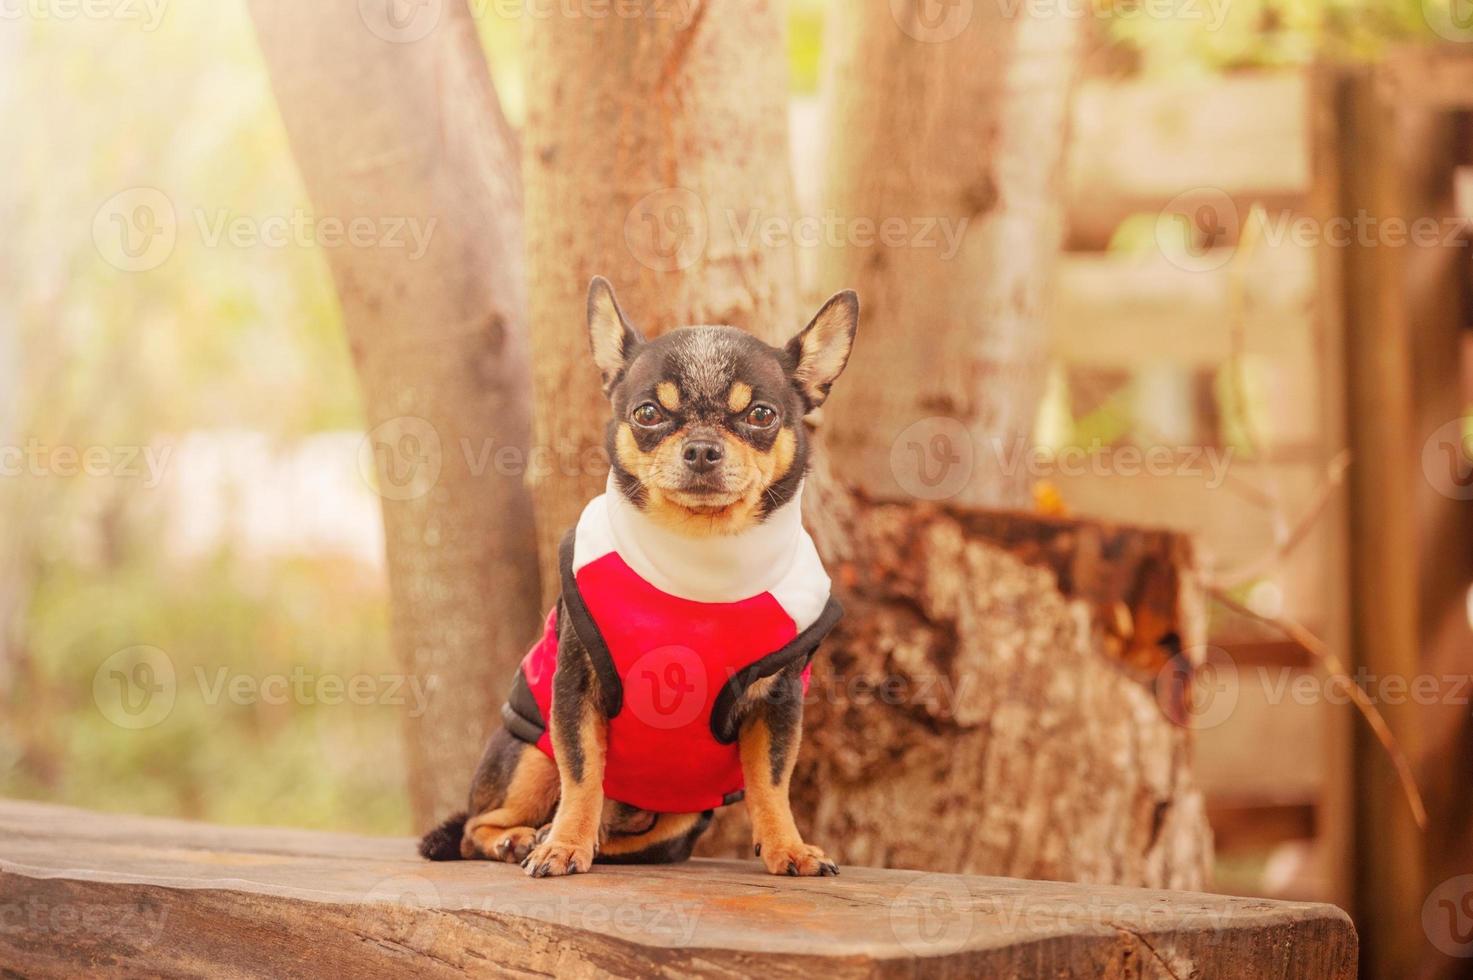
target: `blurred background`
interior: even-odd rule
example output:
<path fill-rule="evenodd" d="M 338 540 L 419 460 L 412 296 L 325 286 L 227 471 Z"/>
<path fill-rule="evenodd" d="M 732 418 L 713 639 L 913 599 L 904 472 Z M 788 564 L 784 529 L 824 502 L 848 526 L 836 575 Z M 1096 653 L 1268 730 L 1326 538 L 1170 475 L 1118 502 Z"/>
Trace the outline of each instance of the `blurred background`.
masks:
<path fill-rule="evenodd" d="M 114 3 L 91 14 L 57 0 L 0 2 L 0 113 L 9 177 L 0 189 L 0 796 L 236 824 L 279 824 L 379 834 L 412 833 L 404 734 L 428 702 L 393 656 L 379 493 L 364 456 L 366 417 L 324 246 L 291 223 L 312 214 L 245 4 Z M 1467 704 L 1455 692 L 1473 671 L 1468 570 L 1468 358 L 1344 345 L 1356 318 L 1422 317 L 1461 353 L 1469 324 L 1473 141 L 1473 12 L 1463 0 L 1208 0 L 1153 16 L 1150 2 L 1079 1 L 1084 34 L 1065 150 L 1063 249 L 1049 287 L 1047 369 L 1032 436 L 1055 455 L 1030 489 L 1037 510 L 1193 531 L 1216 582 L 1253 614 L 1303 624 L 1350 665 L 1360 602 L 1406 600 L 1416 655 L 1398 677 L 1435 677 L 1441 714 L 1381 691 L 1387 706 L 1440 719 L 1403 740 L 1431 794 L 1467 800 Z M 1206 704 L 1193 719 L 1197 773 L 1215 840 L 1215 889 L 1343 902 L 1357 875 L 1356 807 L 1404 811 L 1401 785 L 1357 760 L 1385 756 L 1341 696 L 1327 695 L 1322 659 L 1280 631 L 1215 605 L 1207 618 L 1208 658 L 1231 686 L 1232 706 Z M 1408 183 L 1423 195 L 1402 217 L 1435 216 L 1435 261 L 1389 277 L 1373 259 L 1325 258 L 1325 228 L 1358 186 L 1375 202 L 1378 181 L 1345 165 L 1392 133 L 1432 148 Z M 800 213 L 820 214 L 825 162 L 820 81 L 835 3 L 789 0 L 785 16 L 793 179 Z M 507 122 L 520 129 L 527 115 L 526 21 L 494 3 L 470 4 Z M 1357 429 L 1398 411 L 1417 421 L 1423 470 L 1409 496 L 1382 495 L 1385 466 L 1346 451 L 1392 437 Z M 165 651 L 179 683 L 163 717 L 101 708 L 113 668 L 146 685 L 151 650 Z M 1201 465 L 1170 474 L 1129 471 L 1112 452 L 1167 444 Z M 1385 558 L 1386 590 L 1347 569 L 1357 535 Z M 1396 356 L 1413 358 L 1404 388 L 1353 384 Z M 1451 854 L 1470 855 L 1466 824 L 1429 831 Z M 1403 504 L 1420 509 L 1416 533 L 1377 514 Z M 815 292 L 817 258 L 798 255 L 804 296 Z M 1349 497 L 1355 466 L 1367 467 L 1366 509 Z M 1416 571 L 1416 596 L 1396 594 L 1397 568 Z M 117 244 L 118 220 L 144 235 L 139 249 Z M 1185 236 L 1162 235 L 1163 213 L 1182 219 Z M 1378 125 L 1404 103 L 1417 121 Z M 1319 222 L 1302 241 L 1293 222 L 1304 215 Z M 175 219 L 147 234 L 167 206 Z M 1381 94 L 1372 110 L 1358 85 Z"/>

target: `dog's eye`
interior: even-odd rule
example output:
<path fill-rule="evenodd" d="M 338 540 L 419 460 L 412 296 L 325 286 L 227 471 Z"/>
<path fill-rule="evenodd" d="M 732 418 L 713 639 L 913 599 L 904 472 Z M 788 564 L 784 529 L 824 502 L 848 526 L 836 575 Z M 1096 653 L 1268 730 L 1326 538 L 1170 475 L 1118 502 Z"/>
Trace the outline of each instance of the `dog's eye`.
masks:
<path fill-rule="evenodd" d="M 663 415 L 659 408 L 652 403 L 647 402 L 640 405 L 633 411 L 633 418 L 636 423 L 645 427 L 657 426 L 663 419 Z"/>
<path fill-rule="evenodd" d="M 748 413 L 745 420 L 747 424 L 756 428 L 766 428 L 772 425 L 777 419 L 777 411 L 767 406 L 760 405 L 752 408 Z"/>

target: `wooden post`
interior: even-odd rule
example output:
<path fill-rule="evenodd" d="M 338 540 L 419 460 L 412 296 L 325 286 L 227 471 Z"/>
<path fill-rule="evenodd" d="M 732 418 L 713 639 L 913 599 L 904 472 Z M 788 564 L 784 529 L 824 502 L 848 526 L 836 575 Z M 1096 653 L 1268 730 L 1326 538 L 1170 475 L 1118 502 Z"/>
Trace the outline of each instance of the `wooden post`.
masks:
<path fill-rule="evenodd" d="M 1430 945 L 1421 916 L 1430 891 L 1470 865 L 1470 803 L 1466 786 L 1471 728 L 1466 704 L 1456 704 L 1444 680 L 1449 670 L 1468 674 L 1469 633 L 1463 598 L 1473 578 L 1473 514 L 1453 484 L 1424 468 L 1424 451 L 1464 414 L 1459 343 L 1463 316 L 1460 277 L 1467 275 L 1467 249 L 1395 240 L 1394 224 L 1434 218 L 1443 237 L 1454 214 L 1453 172 L 1467 153 L 1443 80 L 1448 55 L 1417 52 L 1348 75 L 1341 90 L 1342 217 L 1361 218 L 1369 230 L 1344 252 L 1348 427 L 1355 460 L 1351 473 L 1351 572 L 1355 667 L 1365 670 L 1384 715 L 1408 752 L 1427 797 L 1431 828 L 1424 836 L 1414 824 L 1386 755 L 1364 728 L 1356 736 L 1356 909 L 1365 934 L 1367 975 L 1381 977 L 1436 975 L 1457 965 Z M 1420 678 L 1432 678 L 1434 700 L 1388 696 L 1386 679 L 1414 687 Z"/>
<path fill-rule="evenodd" d="M 1324 779 L 1316 815 L 1317 871 L 1328 899 L 1351 908 L 1354 894 L 1355 737 L 1361 722 L 1350 705 L 1328 705 L 1324 715 L 1329 730 L 1324 733 Z M 1322 467 L 1328 467 L 1331 457 L 1348 445 L 1346 368 L 1345 273 L 1344 251 L 1321 239 L 1315 247 L 1314 350 L 1320 376 L 1318 418 Z M 1342 75 L 1338 68 L 1326 67 L 1308 74 L 1310 95 L 1305 104 L 1305 122 L 1309 138 L 1312 175 L 1303 210 L 1323 228 L 1341 212 L 1343 194 L 1341 170 L 1339 93 Z M 1351 635 L 1349 508 L 1348 490 L 1343 487 L 1329 499 L 1319 519 L 1315 542 L 1323 549 L 1320 570 L 1325 612 L 1320 627 L 1324 641 L 1334 650 L 1347 651 Z"/>

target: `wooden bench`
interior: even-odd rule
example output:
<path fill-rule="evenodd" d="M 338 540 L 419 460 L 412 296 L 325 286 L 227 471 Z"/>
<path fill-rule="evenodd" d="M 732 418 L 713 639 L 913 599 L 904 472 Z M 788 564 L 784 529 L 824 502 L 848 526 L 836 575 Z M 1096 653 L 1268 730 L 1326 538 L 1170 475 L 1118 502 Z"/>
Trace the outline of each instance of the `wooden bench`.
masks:
<path fill-rule="evenodd" d="M 533 881 L 514 867 L 484 863 L 431 864 L 417 859 L 411 841 L 288 830 L 222 827 L 162 819 L 116 816 L 46 805 L 0 801 L 0 974 L 29 976 L 124 975 L 230 975 L 354 977 L 554 975 L 874 976 L 879 975 L 983 977 L 1350 978 L 1355 972 L 1358 939 L 1347 916 L 1334 906 L 1099 886 L 849 867 L 836 879 L 775 878 L 761 873 L 755 861 L 703 860 L 667 867 L 603 867 L 576 878 Z"/>
<path fill-rule="evenodd" d="M 379 977 L 550 974 L 557 976 L 746 976 L 824 976 L 1112 977 L 1353 977 L 1356 930 L 1336 906 L 1061 883 L 847 867 L 839 878 L 777 878 L 761 873 L 755 861 L 694 861 L 674 867 L 601 868 L 580 877 L 533 881 L 513 867 L 472 862 L 426 864 L 408 840 L 204 825 L 0 800 L 0 971 L 40 977 L 103 974 Z"/>

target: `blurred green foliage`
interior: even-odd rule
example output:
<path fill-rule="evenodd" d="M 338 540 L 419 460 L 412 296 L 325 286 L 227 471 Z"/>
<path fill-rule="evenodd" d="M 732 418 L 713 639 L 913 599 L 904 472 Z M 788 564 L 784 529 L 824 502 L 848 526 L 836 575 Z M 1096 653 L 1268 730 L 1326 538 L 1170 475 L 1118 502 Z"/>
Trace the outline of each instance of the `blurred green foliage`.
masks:
<path fill-rule="evenodd" d="M 1306 64 L 1317 58 L 1350 59 L 1374 57 L 1390 42 L 1430 36 L 1423 5 L 1442 0 L 1199 0 L 1189 4 L 1179 0 L 1168 8 L 1193 12 L 1192 16 L 1149 16 L 1150 0 L 1093 0 L 1112 39 L 1137 54 L 1142 73 L 1153 76 L 1206 73 L 1256 67 L 1273 67 Z"/>
<path fill-rule="evenodd" d="M 155 31 L 127 21 L 47 19 L 3 25 L 14 50 L 0 53 L 8 176 L 0 207 L 5 218 L 0 327 L 18 362 L 0 361 L 0 446 L 90 447 L 172 446 L 188 430 L 253 430 L 285 442 L 314 431 L 359 426 L 358 400 L 327 268 L 315 249 L 211 246 L 198 227 L 218 214 L 289 215 L 306 207 L 243 5 L 171 5 Z M 220 667 L 259 678 L 299 668 L 348 676 L 392 671 L 382 584 L 376 572 L 307 560 L 263 562 L 228 553 L 180 561 L 162 547 L 171 504 L 143 476 L 28 474 L 0 478 L 0 795 L 56 800 L 108 810 L 188 815 L 226 822 L 270 822 L 401 832 L 408 823 L 399 737 L 403 709 L 389 706 L 207 702 L 195 668 L 213 682 Z M 158 188 L 174 202 L 179 230 L 175 251 L 157 269 L 133 274 L 110 266 L 93 240 L 94 215 L 111 196 L 134 187 Z M 93 673 L 115 650 L 146 643 L 166 651 L 178 671 L 178 701 L 164 722 L 136 732 L 113 725 L 93 698 Z"/>

